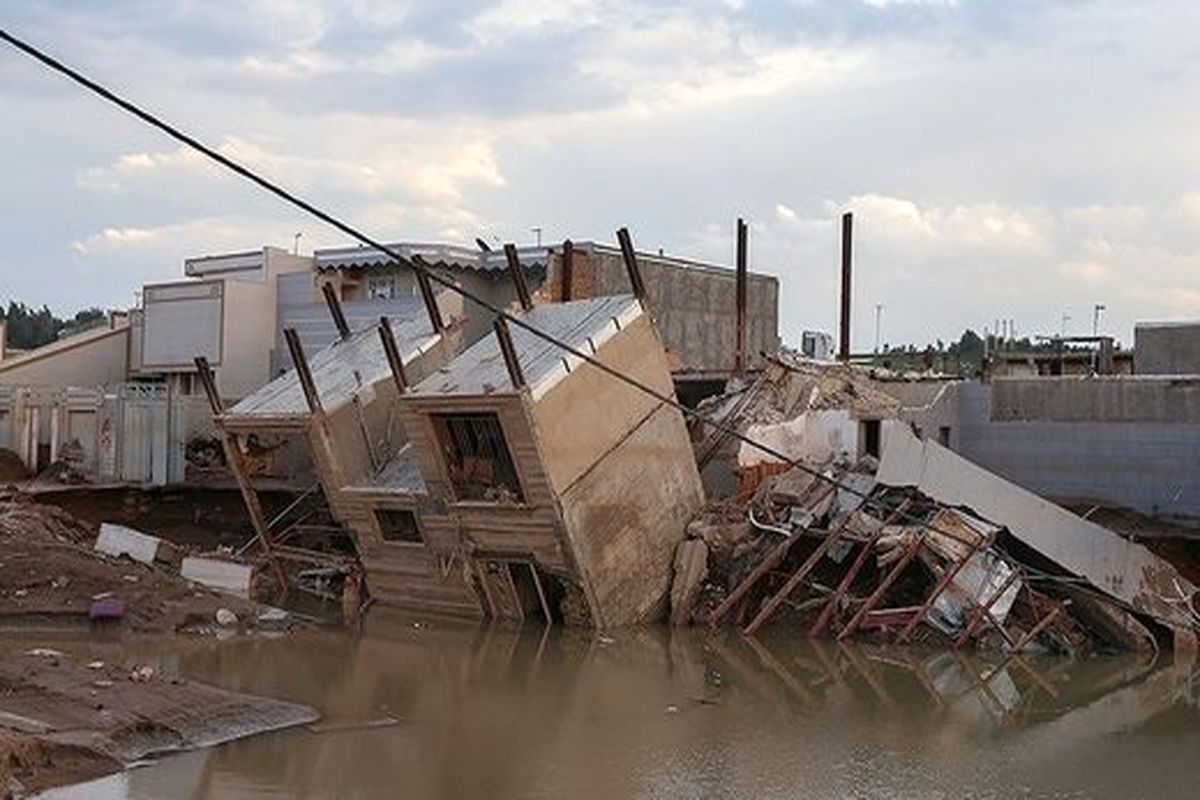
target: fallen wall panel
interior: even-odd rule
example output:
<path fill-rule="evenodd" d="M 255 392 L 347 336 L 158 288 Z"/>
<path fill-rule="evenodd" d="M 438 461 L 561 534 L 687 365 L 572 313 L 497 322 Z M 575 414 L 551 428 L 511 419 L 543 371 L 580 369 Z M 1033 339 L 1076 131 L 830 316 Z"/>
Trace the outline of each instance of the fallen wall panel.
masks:
<path fill-rule="evenodd" d="M 933 499 L 955 506 L 967 506 L 980 516 L 1007 527 L 1012 534 L 1071 572 L 1087 579 L 1098 588 L 1135 609 L 1176 627 L 1194 628 L 1195 618 L 1191 605 L 1198 589 L 1167 563 L 1142 546 L 1125 539 L 995 475 L 934 442 L 917 438 L 909 430 L 896 426 L 887 431 L 877 482 L 893 486 L 914 486 Z"/>

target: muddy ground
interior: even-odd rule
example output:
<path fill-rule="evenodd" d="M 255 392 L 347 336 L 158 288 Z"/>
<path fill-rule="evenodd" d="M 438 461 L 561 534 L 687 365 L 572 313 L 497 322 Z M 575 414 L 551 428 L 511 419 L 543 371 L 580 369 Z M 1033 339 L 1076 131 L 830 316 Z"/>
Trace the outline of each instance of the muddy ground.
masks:
<path fill-rule="evenodd" d="M 78 662 L 53 649 L 36 647 L 0 654 L 0 797 L 9 797 L 110 774 L 130 764 L 159 754 L 212 745 L 253 734 L 313 722 L 319 715 L 310 707 L 232 692 L 178 678 L 162 677 L 147 665 L 134 663 Z"/>
<path fill-rule="evenodd" d="M 163 632 L 214 625 L 218 609 L 229 609 L 243 622 L 254 622 L 259 608 L 256 604 L 190 584 L 166 566 L 147 565 L 124 558 L 107 557 L 94 551 L 95 532 L 89 524 L 56 507 L 39 503 L 24 494 L 0 494 L 0 628 L 69 627 L 94 624 L 119 625 L 136 631 Z M 124 612 L 105 622 L 90 620 L 93 603 L 104 599 L 124 605 Z"/>

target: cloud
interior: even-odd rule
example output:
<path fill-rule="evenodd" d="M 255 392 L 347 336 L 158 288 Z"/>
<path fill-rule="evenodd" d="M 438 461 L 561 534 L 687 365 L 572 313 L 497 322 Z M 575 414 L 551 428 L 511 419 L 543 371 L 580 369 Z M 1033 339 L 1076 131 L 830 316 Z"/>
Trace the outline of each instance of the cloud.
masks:
<path fill-rule="evenodd" d="M 1041 251 L 1047 248 L 1050 223 L 1045 214 L 1035 209 L 1012 209 L 997 203 L 962 204 L 945 207 L 933 206 L 922 207 L 912 200 L 876 194 L 868 194 L 851 197 L 846 205 L 854 212 L 869 235 L 911 242 L 921 242 L 925 247 Z"/>

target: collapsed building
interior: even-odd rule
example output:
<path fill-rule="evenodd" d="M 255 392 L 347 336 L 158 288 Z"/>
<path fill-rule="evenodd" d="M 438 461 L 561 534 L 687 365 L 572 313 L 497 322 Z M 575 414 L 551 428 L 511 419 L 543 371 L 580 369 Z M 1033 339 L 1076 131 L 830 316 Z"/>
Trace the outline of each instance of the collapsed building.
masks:
<path fill-rule="evenodd" d="M 513 269 L 520 302 L 512 328 L 498 317 L 493 332 L 459 353 L 434 304 L 426 305 L 432 327 L 417 319 L 393 328 L 386 320 L 353 332 L 332 285 L 323 291 L 340 337 L 308 359 L 294 329 L 284 331 L 295 367 L 226 411 L 208 365 L 198 362 L 227 454 L 255 523 L 263 556 L 307 557 L 286 540 L 299 525 L 277 528 L 262 512 L 254 488 L 255 471 L 246 453 L 249 436 L 291 435 L 307 455 L 331 518 L 349 536 L 372 598 L 385 603 L 465 616 L 523 620 L 528 617 L 605 627 L 648 621 L 665 613 L 674 551 L 704 499 L 683 416 L 674 404 L 671 364 L 648 309 L 633 253 L 627 263 L 636 293 L 534 304 L 529 287 Z M 344 554 L 313 553 L 310 560 L 350 561 Z"/>
<path fill-rule="evenodd" d="M 672 592 L 696 607 L 672 611 L 678 622 L 694 618 L 712 625 L 731 619 L 748 634 L 781 615 L 815 635 L 871 635 L 887 641 L 929 640 L 957 647 L 971 642 L 1018 652 L 1035 644 L 1057 650 L 1193 648 L 1200 623 L 1200 590 L 1174 566 L 1144 547 L 992 474 L 931 439 L 917 437 L 898 402 L 880 393 L 864 369 L 779 360 L 754 383 L 700 407 L 708 420 L 726 428 L 723 452 L 719 433 L 696 439 L 698 459 L 720 452 L 738 478 L 688 529 L 707 565 L 687 571 L 697 588 Z M 768 447 L 763 451 L 734 436 L 731 430 Z"/>

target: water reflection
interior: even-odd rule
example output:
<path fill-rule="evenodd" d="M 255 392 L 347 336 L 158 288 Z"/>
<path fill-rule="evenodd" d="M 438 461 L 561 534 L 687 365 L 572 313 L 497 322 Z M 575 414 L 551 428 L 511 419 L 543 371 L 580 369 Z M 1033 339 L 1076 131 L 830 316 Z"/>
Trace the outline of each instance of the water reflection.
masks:
<path fill-rule="evenodd" d="M 1004 661 L 968 653 L 836 644 L 778 635 L 745 640 L 735 634 L 710 636 L 696 630 L 641 629 L 598 635 L 583 631 L 478 627 L 375 611 L 362 633 L 312 632 L 279 639 L 237 639 L 226 642 L 137 640 L 107 645 L 189 677 L 318 706 L 330 721 L 353 723 L 398 717 L 397 726 L 323 733 L 289 731 L 164 760 L 152 767 L 48 796 L 111 798 L 636 797 L 1038 796 L 1194 797 L 1195 777 L 1191 764 L 1200 747 L 1197 681 L 1190 665 L 1127 657 L 1080 662 L 1027 658 Z M 104 645 L 76 644 L 89 652 Z"/>

